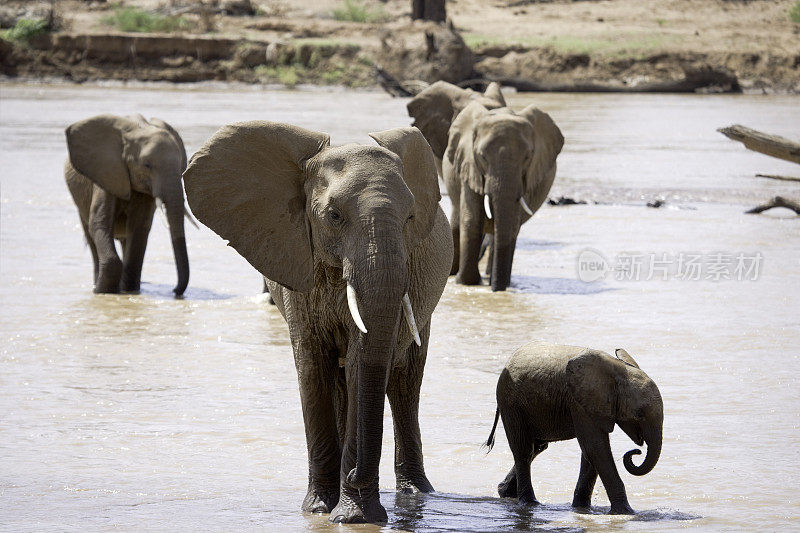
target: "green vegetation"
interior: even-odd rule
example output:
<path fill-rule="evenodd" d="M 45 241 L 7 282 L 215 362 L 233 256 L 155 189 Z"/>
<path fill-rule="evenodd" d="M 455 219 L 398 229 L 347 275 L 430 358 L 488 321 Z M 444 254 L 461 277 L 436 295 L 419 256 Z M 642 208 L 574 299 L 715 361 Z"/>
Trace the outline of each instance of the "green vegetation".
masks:
<path fill-rule="evenodd" d="M 16 22 L 15 27 L 0 32 L 0 37 L 7 40 L 27 44 L 31 38 L 49 31 L 48 22 L 42 19 L 21 19 Z"/>
<path fill-rule="evenodd" d="M 262 65 L 255 67 L 254 71 L 261 81 L 277 81 L 291 88 L 295 87 L 298 83 L 300 78 L 299 72 L 305 68 L 300 64 L 291 64 L 289 65 L 284 65 L 270 66 Z"/>
<path fill-rule="evenodd" d="M 115 6 L 113 14 L 103 18 L 102 22 L 124 32 L 167 33 L 186 30 L 190 27 L 190 23 L 185 18 L 178 16 L 168 16 L 150 12 L 134 7 L 125 7 L 118 5 Z"/>
<path fill-rule="evenodd" d="M 797 1 L 789 10 L 789 17 L 791 21 L 796 23 L 800 23 L 800 1 Z"/>
<path fill-rule="evenodd" d="M 365 5 L 364 0 L 344 0 L 344 6 L 333 10 L 332 15 L 335 20 L 368 23 L 385 21 L 388 18 L 382 7 L 375 8 L 371 8 Z"/>

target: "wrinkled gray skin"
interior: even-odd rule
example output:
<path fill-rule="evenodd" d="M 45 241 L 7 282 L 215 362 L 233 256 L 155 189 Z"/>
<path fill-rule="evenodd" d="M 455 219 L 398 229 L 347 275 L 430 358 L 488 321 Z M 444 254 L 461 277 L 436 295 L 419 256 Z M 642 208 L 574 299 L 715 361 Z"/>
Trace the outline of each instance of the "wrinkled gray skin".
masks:
<path fill-rule="evenodd" d="M 157 198 L 162 201 L 165 208 L 179 279 L 173 293 L 179 296 L 185 291 L 189 278 L 189 266 L 184 230 L 185 211 L 181 175 L 186 166 L 186 154 L 182 140 L 173 128 L 159 119 L 145 120 L 142 116 L 122 117 L 110 115 L 99 115 L 70 125 L 66 131 L 69 156 L 65 164 L 65 180 L 78 209 L 82 225 L 93 259 L 95 293 L 139 292 L 141 271 Z M 114 241 L 115 237 L 121 242 L 123 254 L 122 260 L 118 255 Z"/>
<path fill-rule="evenodd" d="M 615 467 L 608 436 L 616 424 L 639 446 L 647 445 L 647 455 L 640 466 L 635 466 L 630 457 L 642 453 L 636 449 L 626 452 L 622 461 L 629 473 L 639 476 L 649 473 L 658 462 L 662 444 L 663 406 L 660 393 L 656 385 L 638 366 L 631 356 L 621 349 L 616 350 L 617 359 L 599 350 L 533 341 L 516 351 L 501 374 L 497 387 L 498 414 L 502 419 L 515 464 L 498 488 L 501 497 L 517 497 L 521 502 L 537 504 L 530 479 L 530 463 L 551 442 L 577 438 L 582 452 L 579 477 L 574 493 L 573 508 L 589 508 L 593 489 L 599 473 L 611 504 L 610 514 L 635 514 L 628 502 L 624 485 Z M 492 448 L 497 422 L 497 417 L 486 445 Z"/>
<path fill-rule="evenodd" d="M 453 206 L 450 220 L 455 250 L 451 274 L 457 275 L 456 282 L 469 285 L 480 284 L 481 278 L 478 267 L 484 235 L 490 235 L 491 248 L 487 269 L 493 291 L 503 291 L 509 285 L 516 240 L 521 225 L 530 218 L 520 203 L 522 198 L 534 214 L 544 202 L 555 178 L 557 157 L 563 145 L 563 136 L 550 117 L 532 105 L 517 113 L 506 106 L 498 87 L 490 85 L 484 96 L 440 82 L 422 92 L 408 104 L 408 110 L 431 143 L 441 149 L 441 172 Z M 488 197 L 492 218 L 486 213 L 484 197 Z"/>
<path fill-rule="evenodd" d="M 222 127 L 193 157 L 185 174 L 188 202 L 199 219 L 226 240 L 267 278 L 269 291 L 288 324 L 298 376 L 309 458 L 309 486 L 301 508 L 308 512 L 330 513 L 332 522 L 386 522 L 387 515 L 379 500 L 378 479 L 385 396 L 389 399 L 393 415 L 395 439 L 395 469 L 398 491 L 433 491 L 424 471 L 418 416 L 419 393 L 427 351 L 431 314 L 443 291 L 453 255 L 447 220 L 437 203 L 440 198 L 433 155 L 425 139 L 416 128 L 401 128 L 371 135 L 380 146 L 348 145 L 331 149 L 327 135 L 284 124 L 256 121 Z M 408 293 L 422 344 L 415 344 L 401 300 Z M 361 332 L 348 306 L 347 285 L 355 291 L 356 306 L 367 332 Z"/>

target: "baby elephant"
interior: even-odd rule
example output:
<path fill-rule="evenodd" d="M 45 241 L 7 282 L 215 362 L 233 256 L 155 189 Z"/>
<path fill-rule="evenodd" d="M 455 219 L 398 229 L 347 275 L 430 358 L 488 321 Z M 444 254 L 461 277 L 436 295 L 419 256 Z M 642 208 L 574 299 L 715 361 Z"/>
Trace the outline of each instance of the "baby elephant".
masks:
<path fill-rule="evenodd" d="M 588 508 L 598 473 L 611 503 L 610 514 L 635 514 L 628 502 L 624 485 L 615 467 L 608 436 L 617 424 L 639 447 L 647 443 L 647 455 L 640 466 L 634 466 L 631 456 L 641 454 L 637 448 L 624 454 L 623 463 L 628 472 L 635 475 L 648 474 L 658 462 L 662 443 L 663 405 L 659 389 L 625 350 L 617 349 L 615 358 L 599 350 L 541 342 L 531 342 L 515 352 L 502 372 L 497 385 L 497 414 L 486 446 L 493 447 L 498 417 L 502 417 L 504 427 L 515 462 L 514 466 L 498 488 L 500 497 L 516 497 L 522 502 L 537 503 L 531 484 L 530 467 L 532 460 L 552 442 L 577 438 L 582 452 L 580 471 L 572 503 L 573 507 Z"/>

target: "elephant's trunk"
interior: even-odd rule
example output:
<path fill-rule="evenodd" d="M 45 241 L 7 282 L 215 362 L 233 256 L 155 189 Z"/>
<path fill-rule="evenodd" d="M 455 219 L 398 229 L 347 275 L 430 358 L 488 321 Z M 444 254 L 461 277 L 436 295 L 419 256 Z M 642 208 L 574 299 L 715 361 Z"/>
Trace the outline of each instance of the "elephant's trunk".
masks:
<path fill-rule="evenodd" d="M 625 453 L 623 457 L 623 463 L 626 469 L 630 474 L 640 476 L 647 474 L 654 468 L 658 461 L 661 452 L 662 442 L 662 436 L 661 425 L 657 427 L 650 427 L 644 431 L 644 440 L 647 446 L 647 453 L 643 462 L 637 467 L 632 460 L 632 456 L 641 454 L 641 450 L 635 449 L 631 450 Z"/>
<path fill-rule="evenodd" d="M 345 268 L 345 275 L 355 292 L 361 317 L 368 333 L 358 333 L 357 344 L 357 409 L 356 464 L 347 477 L 348 484 L 357 489 L 362 489 L 377 481 L 382 444 L 383 422 L 386 389 L 401 320 L 402 300 L 408 289 L 408 277 L 405 254 L 402 245 L 402 234 L 398 231 L 395 238 L 378 236 L 371 241 L 386 249 L 377 253 L 365 244 L 363 256 L 354 262 L 352 270 Z"/>
<path fill-rule="evenodd" d="M 491 276 L 491 291 L 504 291 L 509 286 L 517 235 L 519 230 L 519 215 L 520 207 L 519 202 L 506 198 L 491 199 L 495 213 L 493 247 L 493 258 Z"/>
<path fill-rule="evenodd" d="M 178 278 L 177 286 L 172 291 L 178 296 L 183 294 L 188 284 L 189 276 L 190 271 L 184 229 L 184 217 L 185 215 L 182 194 L 178 200 L 170 199 L 164 201 L 175 260 Z"/>

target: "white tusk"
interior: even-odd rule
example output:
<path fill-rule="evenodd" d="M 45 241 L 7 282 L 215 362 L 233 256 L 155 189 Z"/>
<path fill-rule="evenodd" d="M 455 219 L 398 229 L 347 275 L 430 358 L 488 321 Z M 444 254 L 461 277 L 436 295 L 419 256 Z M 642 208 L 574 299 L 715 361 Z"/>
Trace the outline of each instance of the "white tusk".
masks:
<path fill-rule="evenodd" d="M 361 332 L 366 334 L 367 330 L 361 318 L 358 308 L 356 293 L 352 286 L 348 281 L 346 291 L 348 307 L 352 317 L 356 325 Z"/>
<path fill-rule="evenodd" d="M 519 202 L 522 208 L 529 216 L 533 216 L 533 214 L 534 214 L 525 201 L 524 197 L 520 197 Z"/>
<path fill-rule="evenodd" d="M 484 199 L 484 206 L 486 215 L 488 219 L 492 219 L 492 215 L 489 196 L 485 194 Z"/>
<path fill-rule="evenodd" d="M 155 199 L 156 207 L 160 213 L 162 222 L 165 227 L 169 228 L 169 224 L 166 215 L 166 210 L 165 206 L 163 202 L 160 198 L 156 197 Z"/>
<path fill-rule="evenodd" d="M 196 221 L 187 208 L 184 205 L 184 214 L 186 219 L 197 229 L 199 229 L 198 223 Z"/>
<path fill-rule="evenodd" d="M 408 293 L 405 293 L 402 300 L 406 318 L 411 331 L 414 337 L 414 340 L 417 346 L 421 346 L 421 341 L 415 320 L 411 303 Z"/>

